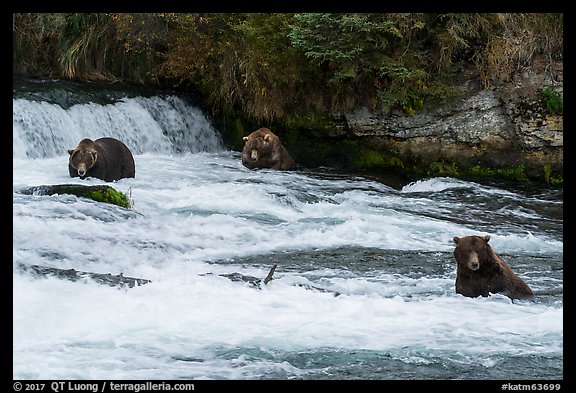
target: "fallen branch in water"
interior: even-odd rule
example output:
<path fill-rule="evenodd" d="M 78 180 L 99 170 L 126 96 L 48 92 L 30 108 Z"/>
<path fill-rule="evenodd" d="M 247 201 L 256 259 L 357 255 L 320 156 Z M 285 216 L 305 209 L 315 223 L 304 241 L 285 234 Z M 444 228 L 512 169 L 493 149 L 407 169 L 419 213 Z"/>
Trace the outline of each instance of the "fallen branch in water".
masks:
<path fill-rule="evenodd" d="M 264 280 L 264 284 L 266 285 L 274 278 L 272 277 L 277 266 L 277 264 L 274 264 L 271 269 L 267 276 Z"/>
<path fill-rule="evenodd" d="M 252 286 L 256 288 L 261 289 L 260 285 L 262 281 L 266 285 L 273 279 L 272 277 L 277 266 L 278 265 L 274 264 L 269 272 L 267 276 L 264 280 L 253 276 L 244 275 L 240 273 L 235 272 L 235 273 L 222 274 L 218 275 L 224 277 L 236 282 L 241 281 L 249 283 Z M 210 275 L 213 273 L 208 273 L 204 275 Z"/>
<path fill-rule="evenodd" d="M 249 283 L 252 286 L 258 289 L 261 289 L 261 281 L 266 285 L 273 280 L 273 275 L 278 264 L 274 264 L 268 274 L 266 278 L 263 280 L 253 276 L 244 275 L 236 272 L 227 274 L 220 274 L 220 276 L 225 277 L 231 280 L 236 282 L 241 281 Z M 312 290 L 327 293 L 333 293 L 335 297 L 340 295 L 339 292 L 307 284 L 297 283 L 299 284 L 292 284 L 295 286 L 301 287 L 308 290 Z M 208 273 L 205 275 L 210 275 L 213 273 Z"/>

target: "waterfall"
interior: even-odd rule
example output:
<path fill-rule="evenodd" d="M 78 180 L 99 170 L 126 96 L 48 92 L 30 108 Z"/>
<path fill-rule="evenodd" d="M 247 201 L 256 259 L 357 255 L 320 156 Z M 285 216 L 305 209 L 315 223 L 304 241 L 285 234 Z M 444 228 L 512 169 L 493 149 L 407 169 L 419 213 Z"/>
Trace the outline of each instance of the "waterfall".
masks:
<path fill-rule="evenodd" d="M 14 95 L 13 102 L 13 158 L 26 159 L 46 158 L 67 154 L 67 150 L 76 146 L 79 141 L 85 138 L 113 137 L 122 140 L 135 155 L 150 152 L 166 154 L 183 153 L 214 152 L 224 149 L 219 133 L 212 126 L 209 120 L 200 109 L 190 104 L 183 98 L 176 95 L 162 95 L 125 97 L 110 99 L 106 102 L 99 100 L 76 99 L 72 105 L 66 105 L 71 101 L 67 96 L 67 102 L 54 100 L 53 96 L 45 99 L 27 96 L 18 96 Z"/>

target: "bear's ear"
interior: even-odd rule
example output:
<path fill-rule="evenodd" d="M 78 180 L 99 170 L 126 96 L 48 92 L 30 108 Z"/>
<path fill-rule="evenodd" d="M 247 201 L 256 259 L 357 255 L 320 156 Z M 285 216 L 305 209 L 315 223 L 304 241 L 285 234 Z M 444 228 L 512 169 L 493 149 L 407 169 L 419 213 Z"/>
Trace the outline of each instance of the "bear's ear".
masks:
<path fill-rule="evenodd" d="M 248 141 L 248 137 L 246 136 L 244 137 L 243 138 L 243 139 L 245 142 Z"/>
<path fill-rule="evenodd" d="M 268 134 L 265 134 L 264 139 L 265 142 L 268 142 L 270 138 L 270 134 L 266 133 Z"/>
<path fill-rule="evenodd" d="M 490 237 L 491 236 L 487 235 L 483 237 L 483 240 L 487 243 L 489 242 L 490 238 Z"/>
<path fill-rule="evenodd" d="M 453 240 L 455 244 L 459 244 L 458 243 L 460 239 L 459 237 L 454 237 Z"/>
<path fill-rule="evenodd" d="M 97 151 L 93 150 L 91 153 L 93 158 L 94 164 L 97 160 L 97 155 L 98 157 Z"/>

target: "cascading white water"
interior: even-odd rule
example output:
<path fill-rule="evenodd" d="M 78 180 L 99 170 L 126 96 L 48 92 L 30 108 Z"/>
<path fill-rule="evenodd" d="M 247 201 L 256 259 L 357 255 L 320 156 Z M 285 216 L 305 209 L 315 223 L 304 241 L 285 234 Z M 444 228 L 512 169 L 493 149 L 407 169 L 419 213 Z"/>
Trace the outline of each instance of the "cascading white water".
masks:
<path fill-rule="evenodd" d="M 104 105 L 93 103 L 81 103 L 65 108 L 56 103 L 18 99 L 13 99 L 13 158 L 47 158 L 67 154 L 67 150 L 76 146 L 81 139 L 88 138 L 95 139 L 106 136 L 121 139 L 135 155 L 150 152 L 167 154 L 185 152 L 215 152 L 223 149 L 220 137 L 201 110 L 186 103 L 183 99 L 176 96 L 153 97 L 144 97 L 124 98 L 117 102 Z"/>

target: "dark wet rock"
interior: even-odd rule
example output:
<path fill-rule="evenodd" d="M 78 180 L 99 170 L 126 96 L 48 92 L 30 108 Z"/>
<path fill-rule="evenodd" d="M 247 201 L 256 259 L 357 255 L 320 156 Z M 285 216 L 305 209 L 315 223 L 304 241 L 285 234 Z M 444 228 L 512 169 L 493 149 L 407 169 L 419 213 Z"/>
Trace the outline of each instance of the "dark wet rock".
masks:
<path fill-rule="evenodd" d="M 63 269 L 51 267 L 35 265 L 20 264 L 19 267 L 24 271 L 28 272 L 37 277 L 42 277 L 51 276 L 72 281 L 79 281 L 89 279 L 93 280 L 98 283 L 111 286 L 126 287 L 132 288 L 136 286 L 140 286 L 152 282 L 146 279 L 123 276 L 122 273 L 114 275 L 110 273 L 103 274 L 99 273 L 80 271 L 73 269 Z"/>

